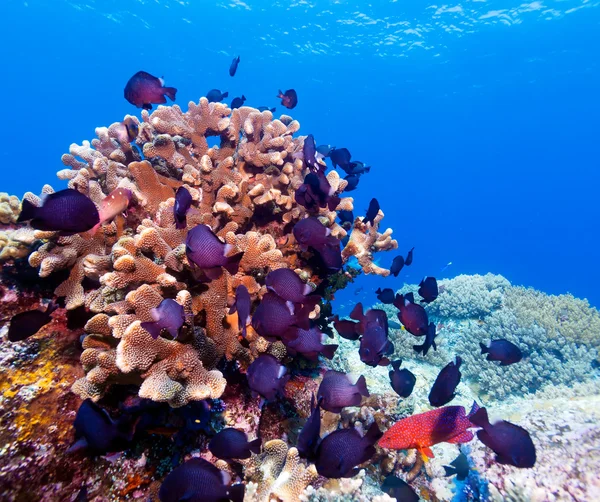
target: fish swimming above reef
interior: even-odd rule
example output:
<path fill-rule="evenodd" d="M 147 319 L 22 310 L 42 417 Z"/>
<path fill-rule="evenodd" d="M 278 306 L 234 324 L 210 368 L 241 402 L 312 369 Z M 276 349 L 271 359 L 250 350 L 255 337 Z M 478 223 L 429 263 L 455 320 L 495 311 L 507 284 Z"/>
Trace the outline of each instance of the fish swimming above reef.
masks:
<path fill-rule="evenodd" d="M 113 220 L 117 216 L 124 213 L 129 206 L 133 194 L 129 189 L 123 188 L 117 188 L 105 197 L 100 204 L 99 215 L 99 221 L 91 230 L 93 234 L 102 225 Z"/>
<path fill-rule="evenodd" d="M 437 351 L 437 346 L 435 342 L 437 331 L 435 323 L 429 322 L 428 329 L 424 341 L 422 345 L 413 345 L 413 349 L 418 353 L 422 353 L 425 357 L 432 346 L 434 350 Z"/>
<path fill-rule="evenodd" d="M 330 157 L 330 153 L 336 148 L 329 145 L 318 145 L 316 149 L 319 154 L 324 158 Z"/>
<path fill-rule="evenodd" d="M 21 212 L 17 220 L 18 223 L 30 220 L 29 225 L 34 229 L 46 231 L 58 231 L 68 235 L 85 232 L 95 227 L 100 221 L 99 213 L 94 203 L 85 195 L 74 189 L 65 189 L 45 196 L 42 201 L 42 206 L 37 207 L 26 199 L 23 200 Z"/>
<path fill-rule="evenodd" d="M 493 450 L 496 455 L 496 461 L 500 463 L 514 466 L 520 468 L 529 468 L 534 466 L 536 461 L 536 450 L 529 434 L 526 430 L 519 426 L 503 420 L 490 424 L 486 408 L 481 408 L 469 418 L 475 426 L 483 428 L 477 431 L 477 438 L 488 447 Z"/>
<path fill-rule="evenodd" d="M 324 345 L 324 341 L 325 335 L 319 330 L 317 326 L 314 326 L 309 329 L 304 329 L 291 327 L 288 331 L 294 332 L 290 339 L 286 338 L 283 339 L 289 354 L 292 356 L 299 354 L 312 361 L 317 361 L 319 354 L 328 359 L 332 359 L 338 346 L 334 344 L 330 345 Z"/>
<path fill-rule="evenodd" d="M 353 161 L 349 163 L 349 175 L 354 175 L 358 176 L 362 174 L 370 172 L 371 167 L 370 166 L 366 166 L 363 162 L 359 161 Z"/>
<path fill-rule="evenodd" d="M 386 289 L 377 288 L 376 293 L 378 300 L 385 304 L 393 304 L 395 298 L 395 294 L 392 288 L 384 288 Z"/>
<path fill-rule="evenodd" d="M 357 381 L 353 384 L 350 376 L 342 372 L 332 370 L 328 370 L 325 374 L 317 392 L 317 398 L 321 403 L 322 409 L 335 413 L 340 413 L 344 407 L 353 406 L 359 406 L 363 396 L 369 397 L 369 393 L 364 376 L 360 376 Z"/>
<path fill-rule="evenodd" d="M 229 315 L 237 312 L 238 316 L 238 328 L 241 331 L 243 338 L 246 338 L 246 327 L 250 322 L 250 316 L 252 300 L 247 288 L 242 284 L 237 286 L 235 293 L 235 300 L 229 311 Z"/>
<path fill-rule="evenodd" d="M 430 447 L 439 443 L 445 442 L 453 444 L 459 444 L 466 443 L 472 440 L 475 435 L 467 429 L 475 427 L 469 419 L 479 408 L 475 402 L 468 416 L 463 406 L 449 406 L 432 410 L 404 418 L 387 430 L 377 444 L 382 448 L 399 449 L 417 449 L 424 459 L 435 458 Z"/>
<path fill-rule="evenodd" d="M 341 225 L 344 229 L 349 230 L 354 221 L 354 215 L 352 211 L 350 210 L 340 210 L 337 214 L 340 221 Z"/>
<path fill-rule="evenodd" d="M 454 399 L 456 389 L 460 381 L 461 377 L 460 367 L 462 363 L 462 359 L 457 355 L 456 361 L 452 361 L 441 370 L 436 379 L 429 393 L 429 402 L 431 405 L 436 407 L 443 406 Z"/>
<path fill-rule="evenodd" d="M 285 93 L 280 90 L 276 97 L 281 98 L 281 104 L 288 109 L 292 109 L 296 107 L 298 102 L 297 92 L 293 89 L 285 90 Z"/>
<path fill-rule="evenodd" d="M 393 370 L 389 372 L 390 382 L 393 390 L 401 397 L 406 398 L 410 396 L 414 388 L 416 381 L 416 377 L 412 372 L 405 368 L 400 371 L 400 367 L 402 360 L 391 361 L 391 363 Z"/>
<path fill-rule="evenodd" d="M 212 89 L 207 92 L 206 97 L 209 102 L 209 103 L 214 102 L 220 102 L 227 97 L 228 97 L 228 92 L 226 92 L 222 93 L 220 90 L 216 89 Z"/>
<path fill-rule="evenodd" d="M 460 481 L 465 480 L 469 474 L 470 468 L 468 460 L 464 453 L 460 453 L 457 458 L 452 461 L 449 466 L 443 466 L 445 471 L 445 476 L 451 476 L 456 475 L 456 479 Z"/>
<path fill-rule="evenodd" d="M 292 269 L 282 268 L 269 272 L 265 279 L 265 285 L 268 290 L 272 291 L 284 300 L 296 303 L 303 303 L 307 301 L 313 302 L 318 301 L 319 297 L 307 298 L 314 290 L 310 285 L 303 282 L 298 275 Z"/>
<path fill-rule="evenodd" d="M 249 386 L 251 390 L 260 395 L 265 399 L 272 400 L 279 394 L 283 395 L 284 388 L 289 378 L 286 367 L 280 364 L 278 360 L 273 356 L 269 354 L 262 354 L 249 365 L 247 372 L 247 377 Z"/>
<path fill-rule="evenodd" d="M 359 353 L 361 361 L 369 366 L 375 367 L 379 365 L 382 366 L 387 366 L 390 362 L 386 356 L 394 353 L 394 347 L 392 343 L 388 338 L 388 333 L 386 328 L 373 322 L 368 324 L 366 329 L 360 340 L 360 344 Z"/>
<path fill-rule="evenodd" d="M 355 428 L 336 430 L 324 438 L 319 445 L 317 451 L 315 465 L 319 474 L 329 478 L 341 478 L 352 477 L 357 474 L 359 470 L 356 466 L 368 461 L 376 452 L 374 445 L 381 436 L 381 432 L 376 422 L 373 422 L 363 438 Z"/>
<path fill-rule="evenodd" d="M 334 168 L 337 168 L 338 166 L 348 174 L 350 174 L 350 166 L 351 154 L 347 148 L 334 148 L 329 152 L 329 157 L 331 160 Z"/>
<path fill-rule="evenodd" d="M 320 171 L 324 170 L 324 166 L 322 166 L 317 162 L 316 153 L 316 146 L 313 134 L 308 134 L 304 140 L 303 145 L 303 153 L 304 163 L 313 171 Z"/>
<path fill-rule="evenodd" d="M 410 266 L 411 265 L 413 261 L 413 256 L 414 248 L 415 247 L 411 248 L 407 255 L 406 259 L 405 259 L 404 263 L 406 266 Z"/>
<path fill-rule="evenodd" d="M 360 180 L 360 176 L 355 174 L 351 174 L 344 177 L 345 182 L 347 180 L 347 184 L 343 191 L 346 192 L 354 191 L 357 187 Z"/>
<path fill-rule="evenodd" d="M 245 100 L 246 102 L 246 98 L 243 94 L 241 97 L 235 97 L 232 101 L 230 107 L 231 109 L 235 109 L 239 108 L 244 105 Z"/>
<path fill-rule="evenodd" d="M 248 438 L 245 432 L 234 428 L 225 428 L 212 438 L 208 446 L 212 454 L 221 459 L 227 460 L 234 459 L 246 459 L 250 458 L 252 453 L 256 454 L 260 453 L 261 443 L 260 437 L 252 441 L 248 441 Z"/>
<path fill-rule="evenodd" d="M 394 276 L 395 277 L 397 277 L 404 266 L 404 259 L 402 255 L 398 255 L 400 256 L 397 256 L 393 259 L 392 264 L 390 268 L 390 274 Z"/>
<path fill-rule="evenodd" d="M 23 312 L 17 314 L 10 319 L 10 324 L 8 330 L 8 340 L 12 342 L 16 342 L 24 340 L 36 334 L 44 326 L 52 321 L 51 315 L 58 307 L 54 302 L 50 302 L 47 306 L 45 310 L 40 310 L 36 309 Z"/>
<path fill-rule="evenodd" d="M 162 300 L 158 307 L 151 309 L 150 313 L 155 322 L 141 322 L 141 328 L 145 330 L 155 339 L 159 337 L 162 329 L 166 329 L 173 338 L 177 338 L 181 328 L 185 321 L 185 315 L 184 308 L 174 300 L 166 298 Z"/>
<path fill-rule="evenodd" d="M 190 265 L 198 267 L 210 280 L 218 279 L 222 274 L 222 267 L 233 275 L 237 273 L 239 265 L 244 253 L 242 252 L 229 256 L 232 246 L 221 241 L 207 225 L 199 224 L 188 232 L 186 239 L 186 254 Z"/>
<path fill-rule="evenodd" d="M 194 457 L 171 471 L 164 480 L 159 491 L 160 502 L 222 502 L 227 501 L 242 502 L 244 498 L 245 487 L 242 483 L 229 486 L 230 476 L 226 471 L 222 471 L 209 462 L 199 457 Z"/>
<path fill-rule="evenodd" d="M 521 361 L 523 355 L 518 346 L 507 340 L 503 339 L 499 339 L 484 343 L 486 344 L 480 342 L 481 354 L 487 354 L 486 360 L 491 361 L 499 361 L 501 366 L 507 366 Z"/>
<path fill-rule="evenodd" d="M 229 73 L 232 78 L 236 73 L 240 60 L 240 56 L 238 56 L 233 59 L 229 68 Z"/>
<path fill-rule="evenodd" d="M 423 336 L 427 334 L 429 322 L 427 314 L 424 308 L 420 305 L 414 303 L 414 296 L 411 292 L 405 295 L 397 294 L 393 304 L 399 309 L 398 318 L 399 320 L 408 332 L 415 336 Z"/>
<path fill-rule="evenodd" d="M 271 107 L 263 106 L 259 106 L 257 109 L 262 112 L 267 110 L 271 112 L 271 113 L 275 113 L 276 109 L 275 107 L 269 108 Z"/>
<path fill-rule="evenodd" d="M 370 202 L 365 216 L 361 223 L 365 224 L 370 223 L 373 227 L 375 217 L 377 216 L 380 210 L 380 206 L 376 198 L 372 198 Z"/>
<path fill-rule="evenodd" d="M 396 499 L 397 502 L 417 502 L 421 499 L 410 486 L 410 485 L 401 479 L 391 473 L 385 479 L 380 489 L 391 497 Z"/>
<path fill-rule="evenodd" d="M 310 329 L 310 320 L 309 315 L 314 307 L 314 303 L 307 303 L 303 306 L 298 306 L 291 302 L 284 299 L 269 290 L 263 297 L 256 309 L 252 317 L 252 327 L 258 334 L 268 339 L 273 339 L 280 338 L 290 340 L 296 334 L 291 328 L 295 326 L 304 329 Z"/>
<path fill-rule="evenodd" d="M 297 442 L 297 447 L 298 451 L 303 458 L 313 459 L 315 457 L 320 436 L 321 419 L 320 410 L 320 401 L 315 402 L 315 398 L 313 393 L 311 400 L 311 414 L 305 423 L 299 434 Z"/>
<path fill-rule="evenodd" d="M 187 224 L 187 213 L 191 206 L 193 199 L 189 191 L 185 187 L 181 186 L 177 190 L 175 195 L 174 214 L 175 223 L 177 229 L 182 229 L 186 228 Z"/>
<path fill-rule="evenodd" d="M 332 212 L 339 204 L 340 200 L 339 196 L 335 196 L 335 191 L 328 181 L 326 177 L 322 171 L 310 172 L 305 176 L 304 183 L 296 189 L 294 196 L 296 202 L 310 211 L 316 212 L 321 208 L 328 207 Z"/>
<path fill-rule="evenodd" d="M 317 217 L 310 217 L 297 222 L 293 229 L 293 234 L 301 249 L 306 250 L 310 247 L 316 252 L 325 266 L 331 272 L 336 272 L 342 268 L 342 259 L 340 245 L 340 241 L 331 235 L 331 230 L 323 225 Z"/>
<path fill-rule="evenodd" d="M 341 337 L 350 340 L 358 340 L 362 334 L 358 330 L 358 323 L 354 321 L 350 320 L 340 320 L 338 314 L 332 317 L 333 323 L 335 329 Z"/>
<path fill-rule="evenodd" d="M 438 296 L 438 287 L 436 279 L 428 276 L 421 280 L 419 285 L 418 294 L 423 298 L 420 303 L 430 303 L 434 301 Z"/>
<path fill-rule="evenodd" d="M 129 79 L 124 90 L 124 96 L 127 101 L 137 107 L 147 110 L 152 110 L 152 104 L 163 104 L 167 102 L 165 95 L 175 102 L 177 89 L 173 87 L 165 87 L 163 79 L 154 76 L 144 71 L 139 71 Z"/>

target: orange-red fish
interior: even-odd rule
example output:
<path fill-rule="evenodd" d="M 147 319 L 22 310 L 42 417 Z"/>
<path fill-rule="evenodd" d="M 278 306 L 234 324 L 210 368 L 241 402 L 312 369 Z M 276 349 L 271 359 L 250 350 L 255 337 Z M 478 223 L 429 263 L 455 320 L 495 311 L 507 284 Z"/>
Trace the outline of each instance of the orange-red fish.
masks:
<path fill-rule="evenodd" d="M 446 442 L 456 444 L 470 442 L 474 436 L 468 429 L 475 427 L 469 419 L 479 408 L 475 402 L 468 416 L 463 406 L 447 406 L 405 418 L 399 421 L 386 431 L 378 443 L 380 447 L 395 449 L 417 449 L 425 461 L 435 457 L 430 447 L 441 442 Z"/>
<path fill-rule="evenodd" d="M 100 204 L 99 214 L 100 218 L 99 222 L 91 231 L 93 235 L 102 224 L 112 221 L 117 215 L 125 212 L 129 205 L 133 193 L 129 189 L 123 188 L 117 188 L 104 198 Z"/>

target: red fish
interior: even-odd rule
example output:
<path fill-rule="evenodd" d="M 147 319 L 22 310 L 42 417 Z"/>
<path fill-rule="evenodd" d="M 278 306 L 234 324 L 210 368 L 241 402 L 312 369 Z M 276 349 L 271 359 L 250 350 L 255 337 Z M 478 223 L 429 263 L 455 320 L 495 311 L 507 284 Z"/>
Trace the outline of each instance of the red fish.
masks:
<path fill-rule="evenodd" d="M 125 212 L 129 205 L 133 193 L 129 189 L 121 188 L 117 188 L 104 198 L 100 204 L 100 208 L 99 212 L 100 220 L 96 226 L 91 230 L 93 235 L 101 225 L 114 219 L 118 215 Z"/>
<path fill-rule="evenodd" d="M 385 432 L 378 444 L 381 448 L 402 449 L 417 449 L 425 461 L 435 457 L 430 447 L 441 442 L 446 442 L 454 444 L 465 443 L 471 441 L 475 435 L 467 429 L 474 427 L 469 418 L 480 408 L 475 402 L 468 416 L 463 406 L 449 406 L 429 411 L 402 419 Z"/>

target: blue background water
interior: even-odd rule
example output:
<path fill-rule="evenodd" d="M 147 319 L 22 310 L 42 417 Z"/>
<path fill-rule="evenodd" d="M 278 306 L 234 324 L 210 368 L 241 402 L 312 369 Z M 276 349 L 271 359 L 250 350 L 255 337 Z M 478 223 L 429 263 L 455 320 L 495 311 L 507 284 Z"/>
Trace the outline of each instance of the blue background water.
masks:
<path fill-rule="evenodd" d="M 313 132 L 318 142 L 349 147 L 354 157 L 374 166 L 353 194 L 358 215 L 372 197 L 378 198 L 403 252 L 416 245 L 414 265 L 396 279 L 365 278 L 338 299 L 373 301 L 372 290 L 379 285 L 398 287 L 405 281 L 418 282 L 423 275 L 496 272 L 516 282 L 553 293 L 571 292 L 600 306 L 598 254 L 598 202 L 599 167 L 598 132 L 600 73 L 598 66 L 600 2 L 574 0 L 521 3 L 515 0 L 465 2 L 426 6 L 423 2 L 281 1 L 233 0 L 214 4 L 207 1 L 4 1 L 0 92 L 5 97 L 0 125 L 2 180 L 0 190 L 20 195 L 25 191 L 39 192 L 44 182 L 60 187 L 54 173 L 63 167 L 59 159 L 71 143 L 94 138 L 94 128 L 121 120 L 126 113 L 140 113 L 122 98 L 125 81 L 140 68 L 165 78 L 168 84 L 178 88 L 177 103 L 184 107 L 214 87 L 229 91 L 230 97 L 245 94 L 248 105 L 280 106 L 274 96 L 278 89 L 296 88 L 300 103 L 292 113 L 302 124 L 301 133 Z M 226 71 L 234 54 L 243 58 L 235 79 Z M 393 252 L 380 257 L 382 265 L 390 264 Z"/>

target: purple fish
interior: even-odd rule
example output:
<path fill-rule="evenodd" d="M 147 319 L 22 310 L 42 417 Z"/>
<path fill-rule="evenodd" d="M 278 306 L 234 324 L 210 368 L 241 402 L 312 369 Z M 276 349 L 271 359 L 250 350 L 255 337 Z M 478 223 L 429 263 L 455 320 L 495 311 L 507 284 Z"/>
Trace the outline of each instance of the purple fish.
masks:
<path fill-rule="evenodd" d="M 250 313 L 252 301 L 249 293 L 246 287 L 242 284 L 236 287 L 235 297 L 235 301 L 229 310 L 229 314 L 238 313 L 238 328 L 241 332 L 243 337 L 246 338 L 246 327 L 250 322 Z"/>
<path fill-rule="evenodd" d="M 292 269 L 281 268 L 272 271 L 266 276 L 265 283 L 267 289 L 272 291 L 284 300 L 296 303 L 305 303 L 308 299 L 313 303 L 315 299 L 318 301 L 320 297 L 310 298 L 306 297 L 313 292 L 313 288 L 309 285 L 304 283 L 300 278 Z"/>
<path fill-rule="evenodd" d="M 357 188 L 360 178 L 360 176 L 356 174 L 350 174 L 343 178 L 348 182 L 344 190 L 344 192 L 349 192 L 353 191 Z"/>
<path fill-rule="evenodd" d="M 275 357 L 269 354 L 262 354 L 249 365 L 247 372 L 247 377 L 249 386 L 251 390 L 259 394 L 264 398 L 268 400 L 273 400 L 279 394 L 283 395 L 285 385 L 289 379 L 285 366 L 281 365 Z"/>
<path fill-rule="evenodd" d="M 316 149 L 317 153 L 323 157 L 321 158 L 326 158 L 330 156 L 330 153 L 336 148 L 329 145 L 319 145 Z"/>
<path fill-rule="evenodd" d="M 418 294 L 422 297 L 421 303 L 430 303 L 434 301 L 438 296 L 438 287 L 437 282 L 435 278 L 426 276 L 419 284 Z"/>
<path fill-rule="evenodd" d="M 306 166 L 313 171 L 321 171 L 322 169 L 317 161 L 316 156 L 316 146 L 313 134 L 309 134 L 304 140 L 303 147 L 303 152 L 304 162 Z"/>
<path fill-rule="evenodd" d="M 336 413 L 340 413 L 343 408 L 349 406 L 359 406 L 363 396 L 367 397 L 370 395 L 367 388 L 365 378 L 361 375 L 358 379 L 355 384 L 351 383 L 350 376 L 342 372 L 330 370 L 325 373 L 318 390 L 317 398 L 321 403 L 321 407 L 325 410 Z"/>
<path fill-rule="evenodd" d="M 237 97 L 232 100 L 230 107 L 231 109 L 235 109 L 239 108 L 243 105 L 246 100 L 246 98 L 243 94 L 241 97 Z"/>
<path fill-rule="evenodd" d="M 363 162 L 359 161 L 352 161 L 354 162 L 350 162 L 349 166 L 350 170 L 349 174 L 352 175 L 359 175 L 370 172 L 371 167 L 370 166 L 366 166 Z"/>
<path fill-rule="evenodd" d="M 318 209 L 327 207 L 331 212 L 340 204 L 340 198 L 334 195 L 335 191 L 329 183 L 326 177 L 322 171 L 315 171 L 307 174 L 302 185 L 295 191 L 295 201 L 310 211 L 318 211 Z"/>
<path fill-rule="evenodd" d="M 461 378 L 460 366 L 463 360 L 458 356 L 456 358 L 456 362 L 452 361 L 441 370 L 436 379 L 429 394 L 429 401 L 432 406 L 439 407 L 445 405 L 454 399 L 456 390 Z"/>
<path fill-rule="evenodd" d="M 130 78 L 125 87 L 124 92 L 125 99 L 136 107 L 148 110 L 152 110 L 152 104 L 163 104 L 167 102 L 165 95 L 169 97 L 173 102 L 176 98 L 177 89 L 173 87 L 165 87 L 164 82 L 162 78 L 158 78 L 144 71 L 140 71 Z"/>
<path fill-rule="evenodd" d="M 390 268 L 390 273 L 395 277 L 397 277 L 404 266 L 404 260 L 403 256 L 399 255 L 394 258 L 392 264 Z"/>
<path fill-rule="evenodd" d="M 222 267 L 226 269 L 230 274 L 236 274 L 239 268 L 239 264 L 243 256 L 243 252 L 231 256 L 227 256 L 233 246 L 224 243 L 217 237 L 207 225 L 199 224 L 188 232 L 186 240 L 186 254 L 189 262 L 203 271 L 210 280 L 217 279 L 222 275 Z"/>
<path fill-rule="evenodd" d="M 414 388 L 416 381 L 415 375 L 407 369 L 400 370 L 400 366 L 403 360 L 396 360 L 391 363 L 393 370 L 389 372 L 390 383 L 394 391 L 401 397 L 406 398 L 410 396 Z"/>
<path fill-rule="evenodd" d="M 386 329 L 375 322 L 367 323 L 366 330 L 360 340 L 360 344 L 359 353 L 361 361 L 369 366 L 375 367 L 379 365 L 386 366 L 390 363 L 389 359 L 385 356 L 394 353 L 394 347 L 392 342 L 388 340 L 388 334 Z"/>
<path fill-rule="evenodd" d="M 285 107 L 289 109 L 294 109 L 298 102 L 297 92 L 293 89 L 285 90 L 285 93 L 280 90 L 276 97 L 281 99 L 281 104 Z"/>
<path fill-rule="evenodd" d="M 239 459 L 246 459 L 250 458 L 252 453 L 259 454 L 261 446 L 261 440 L 258 438 L 252 441 L 248 441 L 247 435 L 243 431 L 233 428 L 225 428 L 212 438 L 208 447 L 212 454 L 217 457 L 224 460 Z"/>
<path fill-rule="evenodd" d="M 311 361 L 317 361 L 319 353 L 328 359 L 332 359 L 339 345 L 323 345 L 325 335 L 315 326 L 309 329 L 291 328 L 289 329 L 295 333 L 290 336 L 291 340 L 283 339 L 290 355 L 294 356 L 299 353 Z"/>
<path fill-rule="evenodd" d="M 386 304 L 393 304 L 395 298 L 395 294 L 392 288 L 386 288 L 384 289 L 378 288 L 376 291 L 377 298 L 383 303 Z"/>
<path fill-rule="evenodd" d="M 346 210 L 340 210 L 337 214 L 340 221 L 341 225 L 345 230 L 349 230 L 351 227 L 354 221 L 354 216 L 352 211 Z"/>
<path fill-rule="evenodd" d="M 297 449 L 302 457 L 312 460 L 316 453 L 317 447 L 320 437 L 321 418 L 320 413 L 320 401 L 315 402 L 314 393 L 311 400 L 311 405 L 312 411 L 304 426 L 299 434 L 297 442 Z"/>
<path fill-rule="evenodd" d="M 361 333 L 358 331 L 359 327 L 359 323 L 351 320 L 340 320 L 338 315 L 333 316 L 333 321 L 334 327 L 338 333 L 341 337 L 350 340 L 359 340 Z"/>
<path fill-rule="evenodd" d="M 228 92 L 221 93 L 221 91 L 217 89 L 211 89 L 206 95 L 206 97 L 209 102 L 209 103 L 222 101 L 224 98 L 228 97 Z"/>
<path fill-rule="evenodd" d="M 209 462 L 199 457 L 195 457 L 171 471 L 164 480 L 159 491 L 159 502 L 221 502 L 230 500 L 234 502 L 243 502 L 245 489 L 243 484 L 228 486 L 230 475 L 219 469 Z"/>
<path fill-rule="evenodd" d="M 385 479 L 381 487 L 381 490 L 398 501 L 405 502 L 419 502 L 420 498 L 412 488 L 406 482 L 392 474 L 390 474 Z"/>
<path fill-rule="evenodd" d="M 536 461 L 536 452 L 535 447 L 528 432 L 521 427 L 503 420 L 498 421 L 494 425 L 490 424 L 486 408 L 481 408 L 470 417 L 471 422 L 475 425 L 483 429 L 476 432 L 479 440 L 495 452 L 496 456 L 496 461 L 503 464 L 512 465 L 519 468 L 529 468 L 534 466 Z"/>
<path fill-rule="evenodd" d="M 190 208 L 193 201 L 192 197 L 190 193 L 185 187 L 182 186 L 178 188 L 175 197 L 174 212 L 174 216 L 176 224 L 176 229 L 183 229 L 187 227 L 186 217 L 187 213 Z"/>
<path fill-rule="evenodd" d="M 358 302 L 350 313 L 349 317 L 359 322 L 357 329 L 360 334 L 366 334 L 369 324 L 376 324 L 383 328 L 387 334 L 389 328 L 388 323 L 387 315 L 385 311 L 381 309 L 368 309 L 364 314 L 362 303 Z"/>
<path fill-rule="evenodd" d="M 410 266 L 411 265 L 413 261 L 413 258 L 414 246 L 408 253 L 404 263 L 406 266 Z"/>
<path fill-rule="evenodd" d="M 397 294 L 393 304 L 399 309 L 398 318 L 408 332 L 415 336 L 423 336 L 427 334 L 429 322 L 427 314 L 424 308 L 420 305 L 414 303 L 414 296 L 411 292 L 405 295 Z"/>
<path fill-rule="evenodd" d="M 50 302 L 44 311 L 37 309 L 19 313 L 11 318 L 8 333 L 8 340 L 12 342 L 16 342 L 24 340 L 34 335 L 44 326 L 52 321 L 51 315 L 58 307 L 54 302 Z"/>
<path fill-rule="evenodd" d="M 296 240 L 305 251 L 309 246 L 318 249 L 327 245 L 332 245 L 332 239 L 338 240 L 331 236 L 331 230 L 323 225 L 317 217 L 308 217 L 296 223 L 293 229 L 293 233 Z"/>
<path fill-rule="evenodd" d="M 486 344 L 480 343 L 482 354 L 487 354 L 486 360 L 491 361 L 500 361 L 500 366 L 507 366 L 519 362 L 522 358 L 522 353 L 518 346 L 504 339 L 490 341 Z"/>
<path fill-rule="evenodd" d="M 372 198 L 370 202 L 365 216 L 361 223 L 365 224 L 370 223 L 373 227 L 375 217 L 379 214 L 380 206 L 376 198 Z"/>
<path fill-rule="evenodd" d="M 356 466 L 366 462 L 374 455 L 376 450 L 374 445 L 382 435 L 377 423 L 373 422 L 363 438 L 355 428 L 336 430 L 323 439 L 318 447 L 315 465 L 319 474 L 329 478 L 341 478 L 352 477 L 357 474 L 359 470 Z"/>
<path fill-rule="evenodd" d="M 331 160 L 334 168 L 340 167 L 349 174 L 351 154 L 347 148 L 335 148 L 330 151 L 329 157 Z"/>
<path fill-rule="evenodd" d="M 418 353 L 422 353 L 425 357 L 432 346 L 434 350 L 437 351 L 437 346 L 435 342 L 435 338 L 437 334 L 436 326 L 434 322 L 429 323 L 427 332 L 425 336 L 425 339 L 422 345 L 413 345 L 413 349 Z"/>
<path fill-rule="evenodd" d="M 236 73 L 240 60 L 240 56 L 236 56 L 238 57 L 234 58 L 230 66 L 229 71 L 230 76 L 233 77 Z"/>
<path fill-rule="evenodd" d="M 290 328 L 294 326 L 306 329 L 310 329 L 310 323 L 309 314 L 314 309 L 314 304 L 306 304 L 298 309 L 292 302 L 286 301 L 273 292 L 267 292 L 256 309 L 252 318 L 252 325 L 258 334 L 268 339 L 277 338 L 282 338 L 288 340 L 292 339 L 295 334 Z"/>
<path fill-rule="evenodd" d="M 330 243 L 317 248 L 313 248 L 320 261 L 322 266 L 326 268 L 328 273 L 331 274 L 335 273 L 341 270 L 343 265 L 343 260 L 341 252 L 340 243 L 338 239 L 332 237 Z"/>
<path fill-rule="evenodd" d="M 185 321 L 185 314 L 183 306 L 171 299 L 163 299 L 158 307 L 151 309 L 150 313 L 155 322 L 142 322 L 141 327 L 145 330 L 155 339 L 159 337 L 162 329 L 166 329 L 173 338 L 177 338 L 181 328 Z"/>
<path fill-rule="evenodd" d="M 23 200 L 21 212 L 16 222 L 30 221 L 30 226 L 35 229 L 46 231 L 59 231 L 66 235 L 80 233 L 90 230 L 99 223 L 100 219 L 99 213 L 94 203 L 88 197 L 74 189 L 66 189 L 48 195 L 43 198 L 42 207 L 36 207 L 27 200 Z"/>

